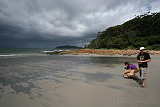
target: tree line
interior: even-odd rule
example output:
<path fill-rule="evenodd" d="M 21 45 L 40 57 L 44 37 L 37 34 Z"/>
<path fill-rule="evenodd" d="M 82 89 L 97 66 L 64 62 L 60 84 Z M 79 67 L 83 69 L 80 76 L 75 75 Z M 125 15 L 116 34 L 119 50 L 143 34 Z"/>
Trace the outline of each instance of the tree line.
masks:
<path fill-rule="evenodd" d="M 160 50 L 160 14 L 159 12 L 155 13 L 149 13 L 149 12 L 142 15 L 137 16 L 133 19 L 126 22 L 124 24 L 111 27 L 101 32 L 98 32 L 97 37 L 90 42 L 91 43 L 84 48 L 99 49 L 103 49 L 101 48 L 108 49 L 137 49 L 142 46 L 146 47 L 147 49 L 154 50 Z"/>

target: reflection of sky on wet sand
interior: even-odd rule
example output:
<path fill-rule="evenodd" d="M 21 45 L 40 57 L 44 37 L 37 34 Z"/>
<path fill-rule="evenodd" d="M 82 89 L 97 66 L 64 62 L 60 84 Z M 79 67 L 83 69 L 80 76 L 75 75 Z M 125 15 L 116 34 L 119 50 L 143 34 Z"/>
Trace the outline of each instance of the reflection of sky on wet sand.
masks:
<path fill-rule="evenodd" d="M 114 77 L 114 75 L 106 72 L 87 72 L 83 71 L 83 67 L 89 67 L 87 66 L 94 67 L 100 67 L 99 70 L 102 66 L 104 68 L 111 67 L 111 68 L 115 66 L 115 64 L 121 64 L 125 61 L 135 62 L 135 58 L 115 57 L 85 57 L 65 56 L 31 56 L 29 57 L 8 58 L 6 58 L 0 59 L 0 98 L 1 98 L 7 94 L 16 94 L 22 93 L 27 95 L 31 97 L 29 98 L 43 97 L 41 90 L 42 88 L 40 82 L 44 80 L 50 82 L 61 84 L 70 85 L 64 80 L 79 81 L 84 82 L 90 84 L 90 83 L 99 82 L 105 82 L 109 79 Z M 5 87 L 9 87 L 13 90 L 8 91 L 8 93 L 7 92 Z M 79 67 L 81 67 L 83 72 L 82 72 L 77 69 L 75 69 Z M 114 87 L 110 86 L 110 87 L 115 88 L 117 87 Z M 36 90 L 36 92 L 34 91 L 32 90 Z"/>

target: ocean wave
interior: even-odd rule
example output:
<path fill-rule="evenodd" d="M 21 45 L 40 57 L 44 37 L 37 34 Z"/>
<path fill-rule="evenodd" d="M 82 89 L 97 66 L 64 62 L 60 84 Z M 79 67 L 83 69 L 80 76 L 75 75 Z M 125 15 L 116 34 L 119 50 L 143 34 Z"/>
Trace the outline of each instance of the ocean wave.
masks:
<path fill-rule="evenodd" d="M 43 55 L 45 54 L 35 53 L 33 54 L 0 54 L 0 57 L 20 57 L 23 56 L 21 57 L 26 56 L 36 56 Z"/>
<path fill-rule="evenodd" d="M 7 55 L 4 54 L 0 55 L 0 57 L 6 57 L 17 56 L 15 54 L 11 54 Z"/>
<path fill-rule="evenodd" d="M 0 57 L 18 57 L 33 56 L 46 55 L 47 51 L 48 52 L 56 51 L 53 49 L 36 49 L 24 48 L 20 49 L 22 48 L 0 48 Z"/>

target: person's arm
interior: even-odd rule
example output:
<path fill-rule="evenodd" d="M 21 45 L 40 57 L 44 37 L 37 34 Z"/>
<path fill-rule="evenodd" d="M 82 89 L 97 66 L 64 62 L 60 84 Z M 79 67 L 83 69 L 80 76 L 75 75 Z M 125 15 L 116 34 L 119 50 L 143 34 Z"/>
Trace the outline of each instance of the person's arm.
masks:
<path fill-rule="evenodd" d="M 139 60 L 136 62 L 151 62 L 151 59 L 147 59 L 149 60 L 145 60 L 141 61 Z"/>
<path fill-rule="evenodd" d="M 124 74 L 132 72 L 131 71 L 131 69 L 127 70 L 125 70 Z"/>
<path fill-rule="evenodd" d="M 138 53 L 137 58 L 137 60 L 140 60 L 139 55 Z"/>
<path fill-rule="evenodd" d="M 139 54 L 137 56 L 137 63 L 140 61 Z"/>

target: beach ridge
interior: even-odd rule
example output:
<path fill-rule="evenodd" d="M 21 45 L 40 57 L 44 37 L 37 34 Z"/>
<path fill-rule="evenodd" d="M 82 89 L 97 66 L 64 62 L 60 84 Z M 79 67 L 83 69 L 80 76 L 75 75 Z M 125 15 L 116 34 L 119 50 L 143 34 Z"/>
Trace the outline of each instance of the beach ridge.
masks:
<path fill-rule="evenodd" d="M 129 55 L 127 56 L 133 55 L 137 55 L 139 52 L 139 50 L 133 50 L 129 49 L 125 50 L 115 49 L 79 49 L 77 50 L 73 50 L 62 52 L 59 53 L 63 55 L 64 55 L 68 54 L 66 55 L 89 55 L 93 54 L 100 55 Z M 150 50 L 146 50 L 146 52 L 152 55 L 160 55 L 160 51 Z"/>

